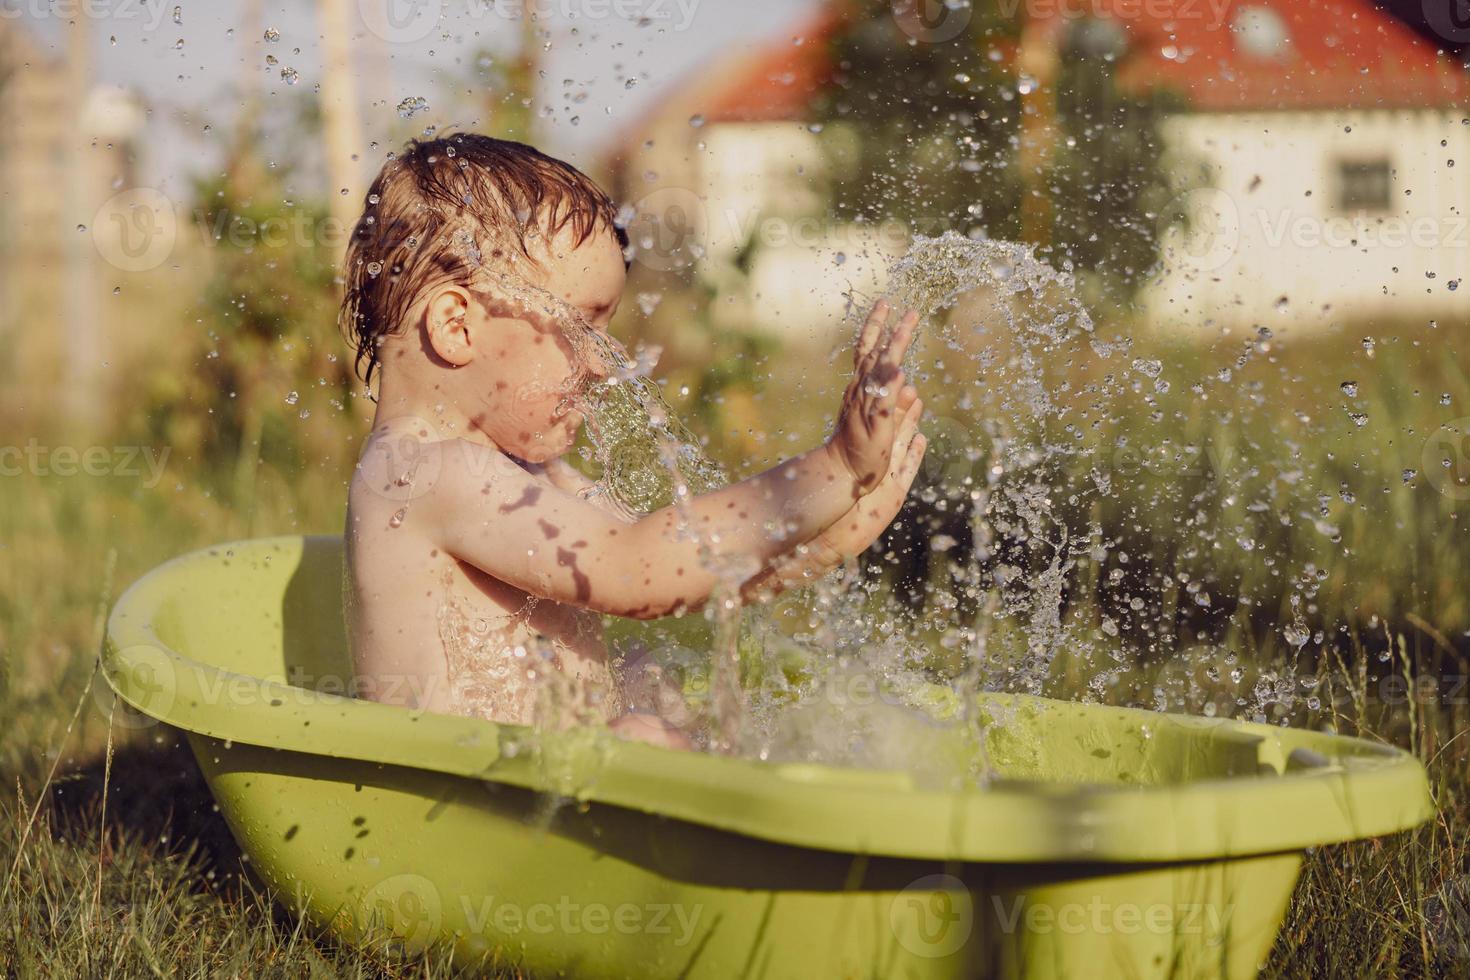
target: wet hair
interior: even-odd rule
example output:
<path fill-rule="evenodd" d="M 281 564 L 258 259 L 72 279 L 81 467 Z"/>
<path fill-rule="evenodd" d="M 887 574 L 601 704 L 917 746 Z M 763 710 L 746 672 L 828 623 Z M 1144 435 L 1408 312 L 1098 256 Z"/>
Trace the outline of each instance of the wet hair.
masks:
<path fill-rule="evenodd" d="M 512 270 L 523 261 L 539 269 L 528 243 L 543 236 L 547 241 L 568 227 L 578 246 L 606 227 L 626 250 L 627 236 L 617 221 L 612 200 L 583 172 L 526 144 L 469 133 L 424 141 L 412 140 L 384 165 L 366 194 L 363 211 L 353 231 L 344 262 L 345 291 L 338 324 L 356 353 L 356 371 L 370 385 L 383 339 L 402 328 L 413 304 L 428 290 L 450 282 L 468 286 L 487 268 Z"/>

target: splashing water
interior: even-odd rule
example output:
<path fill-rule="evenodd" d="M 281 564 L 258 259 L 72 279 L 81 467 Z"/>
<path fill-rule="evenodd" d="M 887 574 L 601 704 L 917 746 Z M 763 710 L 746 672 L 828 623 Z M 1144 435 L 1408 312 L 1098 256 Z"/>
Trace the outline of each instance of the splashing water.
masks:
<path fill-rule="evenodd" d="M 886 292 L 895 308 L 918 309 L 923 324 L 905 366 L 925 397 L 930 453 L 910 495 L 909 527 L 893 547 L 944 553 L 945 571 L 924 585 L 925 608 L 918 614 L 868 572 L 848 567 L 767 607 L 742 607 L 732 600 L 749 569 L 716 566 L 709 548 L 701 554 L 725 584 L 705 607 L 710 629 L 702 657 L 691 660 L 669 631 L 669 664 L 685 689 L 704 692 L 691 706 L 689 733 L 705 732 L 705 747 L 765 759 L 904 769 L 923 783 L 985 782 L 987 735 L 1006 719 L 975 707 L 981 691 L 1044 694 L 1060 669 L 1074 672 L 1071 687 L 1093 701 L 1110 697 L 1126 669 L 1123 648 L 1161 601 L 1212 611 L 1219 603 L 1206 576 L 1135 569 L 1136 556 L 1104 520 L 1123 458 L 1142 460 L 1143 469 L 1186 451 L 1160 401 L 1172 386 L 1162 361 L 1132 355 L 1128 338 L 1102 336 L 1078 298 L 1070 275 L 1051 268 L 1024 245 L 947 235 L 919 238 L 891 268 Z M 554 297 L 514 277 L 501 276 L 497 291 L 524 314 L 554 321 L 581 357 L 608 367 L 606 381 L 567 392 L 583 411 L 600 476 L 594 489 L 633 516 L 670 503 L 686 515 L 689 500 L 726 482 L 664 402 L 650 376 L 654 353 L 630 354 Z M 1221 659 L 1247 713 L 1269 702 L 1291 703 L 1291 669 L 1250 679 L 1227 653 Z M 1198 542 L 1219 542 L 1235 500 L 1199 494 L 1190 499 Z M 1266 334 L 1245 344 L 1234 370 L 1270 346 Z M 1134 513 L 1131 526 L 1143 535 L 1173 533 Z M 1252 534 L 1232 526 L 1229 538 L 1248 550 L 1258 547 Z M 1155 707 L 1181 707 L 1157 684 L 1151 694 Z M 1307 635 L 1295 615 L 1289 644 L 1300 651 Z M 1308 567 L 1301 575 L 1308 598 L 1321 581 Z"/>

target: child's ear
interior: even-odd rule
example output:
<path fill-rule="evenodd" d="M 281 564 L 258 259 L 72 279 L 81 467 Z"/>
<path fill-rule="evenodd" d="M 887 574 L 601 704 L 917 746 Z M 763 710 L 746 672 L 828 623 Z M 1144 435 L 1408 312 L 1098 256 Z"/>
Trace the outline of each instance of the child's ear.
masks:
<path fill-rule="evenodd" d="M 473 358 L 475 351 L 471 345 L 471 333 L 468 322 L 471 300 L 469 293 L 459 286 L 452 285 L 439 288 L 431 295 L 425 310 L 425 328 L 428 341 L 437 356 L 455 367 L 463 366 Z"/>

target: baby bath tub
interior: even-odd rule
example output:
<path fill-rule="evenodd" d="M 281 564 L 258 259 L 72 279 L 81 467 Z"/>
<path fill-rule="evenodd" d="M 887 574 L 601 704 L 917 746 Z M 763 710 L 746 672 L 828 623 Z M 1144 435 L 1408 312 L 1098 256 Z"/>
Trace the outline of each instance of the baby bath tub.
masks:
<path fill-rule="evenodd" d="M 905 773 L 755 762 L 568 735 L 546 739 L 539 755 L 525 729 L 412 711 L 343 697 L 350 675 L 341 616 L 341 543 L 334 537 L 282 537 L 223 545 L 179 557 L 152 571 L 121 596 L 108 623 L 102 670 L 116 694 L 141 713 L 185 732 L 224 817 L 259 875 L 288 907 L 349 938 L 388 938 L 409 948 L 451 942 L 463 956 L 545 977 L 1246 977 L 1254 975 L 1280 924 L 1306 847 L 1408 829 L 1432 814 L 1424 771 L 1412 757 L 1384 745 L 1305 731 L 1015 697 L 987 697 L 983 710 L 1006 717 L 987 736 L 988 760 L 1001 776 L 984 791 L 942 792 Z M 582 787 L 575 802 L 549 805 L 566 784 Z"/>

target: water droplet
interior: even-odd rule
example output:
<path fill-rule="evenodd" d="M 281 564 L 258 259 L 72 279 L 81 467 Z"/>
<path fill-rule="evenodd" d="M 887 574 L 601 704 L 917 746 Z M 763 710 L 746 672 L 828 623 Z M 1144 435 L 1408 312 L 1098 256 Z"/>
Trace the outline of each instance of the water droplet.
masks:
<path fill-rule="evenodd" d="M 425 111 L 430 107 L 425 97 L 417 96 L 405 97 L 396 107 L 401 118 L 409 118 L 419 112 Z"/>
<path fill-rule="evenodd" d="M 689 125 L 694 128 L 699 128 L 705 125 L 705 117 L 701 114 L 695 114 L 689 118 Z"/>
<path fill-rule="evenodd" d="M 280 75 L 287 85 L 294 85 L 298 83 L 299 79 L 299 72 L 295 69 L 291 67 L 285 67 L 281 69 Z"/>
<path fill-rule="evenodd" d="M 1148 359 L 1141 358 L 1133 360 L 1132 368 L 1139 373 L 1151 378 L 1158 378 L 1162 371 L 1162 362 L 1156 359 Z"/>
<path fill-rule="evenodd" d="M 1344 381 L 1340 384 L 1340 388 L 1347 397 L 1356 397 L 1358 393 L 1358 382 L 1350 380 Z"/>
<path fill-rule="evenodd" d="M 278 42 L 281 36 L 279 31 L 274 28 L 267 28 L 264 32 L 264 40 L 269 43 L 273 43 Z"/>
<path fill-rule="evenodd" d="M 407 507 L 402 507 L 392 515 L 389 521 L 389 526 L 395 528 L 400 527 L 406 516 Z"/>

